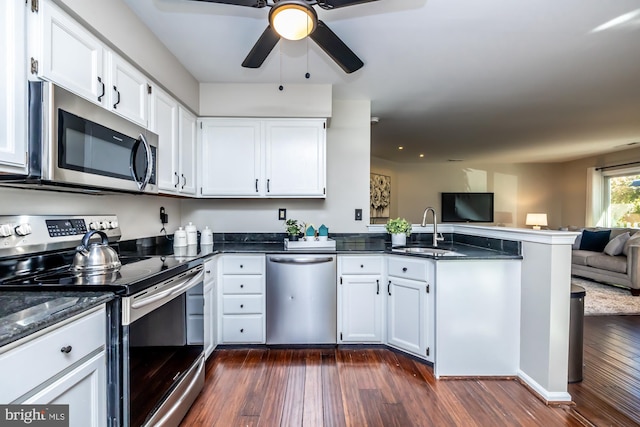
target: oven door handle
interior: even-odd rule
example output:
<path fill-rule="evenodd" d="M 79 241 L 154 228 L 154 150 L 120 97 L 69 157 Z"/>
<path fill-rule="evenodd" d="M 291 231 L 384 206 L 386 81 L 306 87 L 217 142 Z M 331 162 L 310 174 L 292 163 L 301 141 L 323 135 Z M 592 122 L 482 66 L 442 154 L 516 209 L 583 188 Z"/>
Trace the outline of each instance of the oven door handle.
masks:
<path fill-rule="evenodd" d="M 162 299 L 166 297 L 175 295 L 183 292 L 191 287 L 195 286 L 198 282 L 202 281 L 204 274 L 202 270 L 197 273 L 193 274 L 177 283 L 171 286 L 171 288 L 156 294 L 135 302 L 131 304 L 131 308 L 136 309 L 144 307 Z"/>

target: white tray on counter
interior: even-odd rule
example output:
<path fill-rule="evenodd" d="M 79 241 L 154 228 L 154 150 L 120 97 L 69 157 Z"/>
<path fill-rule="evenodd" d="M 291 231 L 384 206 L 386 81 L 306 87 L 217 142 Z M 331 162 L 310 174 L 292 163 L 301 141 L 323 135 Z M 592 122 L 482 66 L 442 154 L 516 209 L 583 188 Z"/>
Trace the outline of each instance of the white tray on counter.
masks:
<path fill-rule="evenodd" d="M 303 238 L 297 241 L 291 241 L 285 237 L 284 242 L 284 250 L 336 250 L 336 241 L 332 239 L 328 239 L 323 241 L 312 238 L 307 239 Z"/>

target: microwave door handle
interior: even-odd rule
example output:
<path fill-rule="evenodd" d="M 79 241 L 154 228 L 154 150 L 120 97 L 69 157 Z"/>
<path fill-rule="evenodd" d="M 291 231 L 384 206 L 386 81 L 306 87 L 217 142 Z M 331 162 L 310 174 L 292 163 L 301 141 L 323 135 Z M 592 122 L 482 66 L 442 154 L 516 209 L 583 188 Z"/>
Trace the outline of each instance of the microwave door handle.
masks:
<path fill-rule="evenodd" d="M 153 170 L 153 155 L 152 150 L 150 145 L 147 141 L 143 134 L 139 134 L 139 140 L 141 140 L 145 148 L 146 155 L 147 159 L 147 169 L 146 173 L 145 178 L 140 188 L 140 191 L 143 191 L 150 181 L 152 176 Z"/>
<path fill-rule="evenodd" d="M 132 149 L 131 153 L 130 162 L 130 166 L 131 174 L 139 189 L 139 191 L 143 191 L 149 182 L 151 178 L 152 172 L 152 155 L 151 148 L 142 134 L 140 134 Z M 138 180 L 136 172 L 135 163 L 135 154 L 137 151 L 140 144 L 143 144 L 148 162 L 147 163 L 147 168 L 144 180 L 142 182 Z"/>

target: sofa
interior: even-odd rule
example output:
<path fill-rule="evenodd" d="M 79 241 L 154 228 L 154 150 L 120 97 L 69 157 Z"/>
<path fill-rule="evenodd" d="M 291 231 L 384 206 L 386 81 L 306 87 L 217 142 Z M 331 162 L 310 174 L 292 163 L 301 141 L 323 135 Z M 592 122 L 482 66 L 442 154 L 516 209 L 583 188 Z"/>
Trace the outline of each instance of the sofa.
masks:
<path fill-rule="evenodd" d="M 583 228 L 572 247 L 572 256 L 571 275 L 586 278 L 600 282 L 630 289 L 632 295 L 640 297 L 640 234 L 637 229 L 615 228 Z"/>

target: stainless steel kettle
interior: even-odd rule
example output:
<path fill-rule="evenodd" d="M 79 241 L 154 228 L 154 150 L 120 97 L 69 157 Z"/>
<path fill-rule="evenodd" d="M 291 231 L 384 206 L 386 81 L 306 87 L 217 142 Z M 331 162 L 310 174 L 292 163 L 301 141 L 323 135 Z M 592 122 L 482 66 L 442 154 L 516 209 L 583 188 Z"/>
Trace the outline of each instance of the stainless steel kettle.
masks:
<path fill-rule="evenodd" d="M 116 251 L 108 245 L 108 237 L 103 231 L 93 230 L 86 233 L 82 240 L 82 244 L 76 248 L 76 253 L 74 257 L 71 269 L 75 271 L 90 272 L 110 271 L 119 268 L 121 264 Z M 100 243 L 95 242 L 90 244 L 90 238 L 96 234 L 102 238 Z"/>

